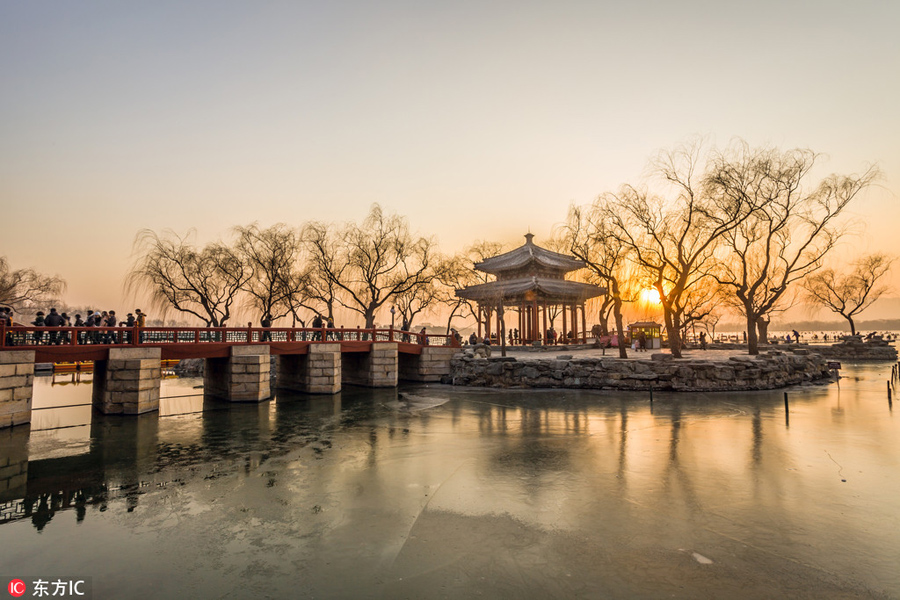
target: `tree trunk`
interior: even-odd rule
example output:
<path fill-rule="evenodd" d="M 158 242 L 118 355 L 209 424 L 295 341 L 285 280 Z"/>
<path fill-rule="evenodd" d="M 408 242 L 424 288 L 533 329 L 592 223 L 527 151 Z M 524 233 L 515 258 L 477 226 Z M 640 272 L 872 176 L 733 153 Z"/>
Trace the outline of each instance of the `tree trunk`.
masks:
<path fill-rule="evenodd" d="M 664 319 L 667 333 L 670 352 L 674 358 L 682 358 L 680 334 L 678 324 L 676 323 L 673 315 L 671 309 L 666 308 L 664 304 Z"/>
<path fill-rule="evenodd" d="M 849 317 L 846 317 L 850 325 L 851 331 L 851 335 L 855 337 L 856 333 L 855 324 L 852 318 L 852 317 L 847 316 Z"/>
<path fill-rule="evenodd" d="M 624 322 L 621 308 L 622 302 L 617 299 L 613 306 L 614 317 L 617 330 L 617 341 L 620 358 L 628 358 L 626 340 L 625 341 Z M 608 328 L 606 334 L 608 336 Z"/>
<path fill-rule="evenodd" d="M 758 343 L 763 344 L 768 344 L 768 327 L 770 323 L 770 320 L 767 320 L 763 314 L 756 319 L 756 326 L 758 330 Z M 748 340 L 749 338 L 749 331 L 748 333 Z M 748 326 L 750 325 L 748 322 Z"/>
<path fill-rule="evenodd" d="M 750 355 L 759 355 L 759 339 L 755 325 L 757 320 L 757 316 L 748 311 L 747 314 L 747 331 L 748 353 Z"/>

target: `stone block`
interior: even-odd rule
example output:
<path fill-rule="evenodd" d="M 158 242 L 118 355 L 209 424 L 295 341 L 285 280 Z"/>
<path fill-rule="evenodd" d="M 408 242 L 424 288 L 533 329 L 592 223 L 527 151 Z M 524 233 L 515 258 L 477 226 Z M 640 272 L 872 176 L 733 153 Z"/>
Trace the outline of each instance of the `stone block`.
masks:
<path fill-rule="evenodd" d="M 268 357 L 270 353 L 270 347 L 267 345 L 240 345 L 231 347 L 231 357 L 248 356 L 259 356 L 263 355 Z"/>
<path fill-rule="evenodd" d="M 339 386 L 333 385 L 309 385 L 306 391 L 313 394 L 332 394 L 336 393 L 340 390 Z"/>
<path fill-rule="evenodd" d="M 20 351 L 16 350 L 14 351 L 6 351 L 0 352 L 0 365 L 15 364 L 23 364 L 28 363 L 33 365 L 35 358 L 35 351 Z"/>
<path fill-rule="evenodd" d="M 7 388 L 5 389 L 0 389 L 0 402 L 4 402 L 11 401 L 14 396 L 14 388 Z M 19 389 L 21 388 L 16 388 Z"/>
<path fill-rule="evenodd" d="M 30 385 L 32 384 L 33 380 L 26 375 L 14 375 L 16 376 L 11 376 L 0 379 L 0 389 L 8 389 Z"/>
<path fill-rule="evenodd" d="M 13 426 L 25 424 L 30 423 L 31 419 L 31 411 L 30 406 L 27 411 L 22 411 L 11 415 L 11 425 Z"/>
<path fill-rule="evenodd" d="M 111 348 L 109 352 L 109 361 L 138 359 L 139 360 L 154 360 L 159 361 L 161 358 L 161 348 L 139 348 Z"/>
<path fill-rule="evenodd" d="M 33 376 L 34 372 L 34 363 L 25 363 L 23 364 L 16 364 L 16 374 L 19 375 Z"/>
<path fill-rule="evenodd" d="M 0 377 L 7 377 L 16 375 L 16 370 L 18 366 L 24 366 L 17 364 L 9 364 L 7 365 L 0 365 Z"/>

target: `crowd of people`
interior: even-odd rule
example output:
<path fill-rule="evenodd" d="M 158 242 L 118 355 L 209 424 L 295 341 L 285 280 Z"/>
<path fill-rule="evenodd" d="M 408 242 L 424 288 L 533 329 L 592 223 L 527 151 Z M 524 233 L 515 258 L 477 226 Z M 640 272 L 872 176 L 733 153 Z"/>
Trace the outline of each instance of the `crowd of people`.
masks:
<path fill-rule="evenodd" d="M 30 332 L 30 340 L 26 335 L 7 332 L 6 345 L 50 344 L 55 345 L 71 343 L 71 332 L 64 330 L 55 332 L 54 328 L 80 327 L 95 328 L 98 331 L 78 332 L 78 344 L 98 344 L 131 343 L 131 332 L 124 332 L 120 336 L 118 332 L 108 329 L 119 327 L 145 327 L 147 315 L 137 308 L 134 313 L 128 313 L 124 320 L 119 321 L 115 310 L 103 311 L 86 311 L 86 319 L 78 312 L 73 317 L 64 312 L 58 312 L 54 306 L 46 314 L 42 311 L 37 311 L 35 318 L 30 324 L 36 327 L 49 328 L 49 331 L 41 330 Z M 8 327 L 22 324 L 15 321 L 13 308 L 3 306 L 0 310 L 0 321 Z"/>

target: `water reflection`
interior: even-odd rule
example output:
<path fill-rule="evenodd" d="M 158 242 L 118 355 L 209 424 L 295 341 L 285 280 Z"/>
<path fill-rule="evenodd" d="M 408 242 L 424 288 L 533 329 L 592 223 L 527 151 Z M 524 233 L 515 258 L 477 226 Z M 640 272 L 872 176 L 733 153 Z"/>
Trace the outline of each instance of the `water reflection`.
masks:
<path fill-rule="evenodd" d="M 37 383 L 34 424 L 1 431 L 0 552 L 9 569 L 25 568 L 36 554 L 57 571 L 91 573 L 96 591 L 117 595 L 140 588 L 146 577 L 124 567 L 136 561 L 166 578 L 150 596 L 175 596 L 203 572 L 201 596 L 306 595 L 333 597 L 520 595 L 523 589 L 541 597 L 784 596 L 803 588 L 812 597 L 900 594 L 900 582 L 890 559 L 900 551 L 895 514 L 898 432 L 882 388 L 888 366 L 852 366 L 842 385 L 791 390 L 791 428 L 787 427 L 781 391 L 734 394 L 655 394 L 652 409 L 646 394 L 564 391 L 502 391 L 423 386 L 378 390 L 349 387 L 335 397 L 282 393 L 272 402 L 235 404 L 205 398 L 197 380 L 166 380 L 159 412 L 132 417 L 106 416 L 90 411 L 90 385 Z M 81 558 L 81 547 L 92 547 L 92 560 Z"/>

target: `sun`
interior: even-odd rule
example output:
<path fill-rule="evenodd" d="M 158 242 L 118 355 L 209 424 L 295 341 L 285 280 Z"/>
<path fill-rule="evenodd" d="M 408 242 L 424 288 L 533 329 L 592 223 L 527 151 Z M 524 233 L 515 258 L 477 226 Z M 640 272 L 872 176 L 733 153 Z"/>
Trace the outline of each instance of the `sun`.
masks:
<path fill-rule="evenodd" d="M 658 290 L 652 288 L 643 289 L 640 293 L 640 301 L 645 304 L 650 305 L 656 305 L 661 304 L 660 296 Z"/>

